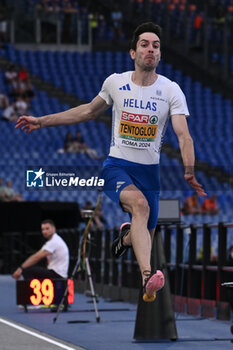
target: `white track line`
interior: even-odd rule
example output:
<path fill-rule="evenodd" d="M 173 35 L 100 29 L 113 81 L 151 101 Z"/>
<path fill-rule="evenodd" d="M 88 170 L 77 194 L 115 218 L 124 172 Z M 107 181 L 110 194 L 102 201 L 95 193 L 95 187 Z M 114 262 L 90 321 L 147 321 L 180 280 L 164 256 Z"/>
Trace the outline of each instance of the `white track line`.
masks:
<path fill-rule="evenodd" d="M 9 326 L 16 329 L 20 330 L 20 331 L 35 337 L 60 347 L 61 348 L 68 350 L 77 350 L 77 347 L 76 349 L 72 347 L 71 347 L 59 342 L 47 337 L 39 334 L 35 332 L 28 330 L 28 329 L 21 326 L 19 326 L 16 324 L 8 321 L 4 319 L 0 318 L 0 322 Z"/>

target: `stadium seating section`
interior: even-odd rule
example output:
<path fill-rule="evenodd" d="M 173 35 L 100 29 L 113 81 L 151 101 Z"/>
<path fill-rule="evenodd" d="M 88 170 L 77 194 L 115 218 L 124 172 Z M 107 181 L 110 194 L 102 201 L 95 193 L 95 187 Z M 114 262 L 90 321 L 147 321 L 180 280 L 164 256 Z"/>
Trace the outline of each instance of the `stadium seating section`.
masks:
<path fill-rule="evenodd" d="M 0 165 L 0 176 L 4 179 L 11 179 L 16 190 L 22 193 L 24 200 L 50 200 L 77 201 L 83 206 L 86 200 L 96 201 L 96 191 L 72 191 L 28 191 L 25 187 L 25 170 L 36 166 L 87 167 L 92 166 L 101 167 L 102 160 L 92 160 L 85 154 L 56 153 L 58 149 L 63 147 L 64 139 L 68 130 L 74 134 L 77 129 L 81 130 L 83 136 L 87 144 L 94 149 L 104 158 L 108 152 L 110 141 L 110 129 L 102 122 L 94 121 L 74 126 L 66 126 L 45 129 L 26 135 L 20 130 L 14 129 L 14 124 L 0 121 L 1 132 Z M 118 52 L 98 52 L 81 54 L 77 52 L 24 51 L 15 49 L 12 45 L 8 44 L 5 50 L 0 50 L 0 55 L 12 62 L 25 66 L 30 73 L 63 89 L 68 93 L 72 93 L 84 101 L 89 101 L 99 92 L 103 80 L 113 72 L 120 72 L 133 69 L 132 63 L 128 53 Z M 232 173 L 233 169 L 229 165 L 232 161 L 232 136 L 233 122 L 232 118 L 233 108 L 232 101 L 227 100 L 207 87 L 176 70 L 169 64 L 161 62 L 159 66 L 158 72 L 177 82 L 183 90 L 186 96 L 191 116 L 188 120 L 195 143 L 197 159 Z M 187 215 L 182 219 L 188 223 L 215 222 L 231 220 L 233 201 L 232 190 L 229 185 L 218 182 L 215 177 L 208 177 L 204 172 L 198 171 L 197 176 L 199 181 L 204 184 L 206 190 L 217 194 L 220 208 L 220 213 L 214 217 L 198 215 L 194 216 Z M 161 158 L 162 198 L 180 198 L 181 202 L 190 192 L 190 187 L 184 182 L 182 165 L 177 158 L 170 158 L 163 152 Z M 35 96 L 31 102 L 32 115 L 38 116 L 65 110 L 70 107 L 60 102 L 56 97 L 51 98 L 43 91 L 35 91 Z M 109 226 L 118 226 L 121 221 L 127 219 L 126 215 L 106 197 L 103 203 L 103 210 Z M 178 150 L 177 139 L 170 124 L 163 142 Z M 0 70 L 0 90 L 4 93 L 10 93 L 4 79 L 4 72 Z"/>

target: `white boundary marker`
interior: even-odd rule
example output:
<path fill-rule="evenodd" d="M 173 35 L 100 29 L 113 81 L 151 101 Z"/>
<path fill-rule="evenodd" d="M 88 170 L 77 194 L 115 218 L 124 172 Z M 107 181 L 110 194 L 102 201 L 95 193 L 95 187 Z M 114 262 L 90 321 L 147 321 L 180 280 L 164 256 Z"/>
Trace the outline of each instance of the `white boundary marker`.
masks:
<path fill-rule="evenodd" d="M 28 329 L 11 322 L 8 321 L 0 317 L 0 323 L 6 324 L 7 325 L 20 331 L 35 337 L 45 341 L 54 345 L 58 346 L 63 349 L 70 350 L 75 350 L 79 349 L 77 347 L 75 348 L 71 347 L 59 342 L 52 339 L 43 335 L 41 335 Z M 82 349 L 81 347 L 80 349 Z"/>

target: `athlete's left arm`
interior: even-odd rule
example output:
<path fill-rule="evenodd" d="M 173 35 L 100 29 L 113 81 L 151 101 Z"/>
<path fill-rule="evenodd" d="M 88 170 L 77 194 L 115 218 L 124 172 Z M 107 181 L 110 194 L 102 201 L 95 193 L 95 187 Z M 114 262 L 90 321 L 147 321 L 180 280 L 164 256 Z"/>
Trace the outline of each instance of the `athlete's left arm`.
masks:
<path fill-rule="evenodd" d="M 182 114 L 176 114 L 171 117 L 173 129 L 177 136 L 181 153 L 182 158 L 185 170 L 185 174 L 184 177 L 187 182 L 193 187 L 200 196 L 207 196 L 201 184 L 198 183 L 195 177 L 194 172 L 195 158 L 193 140 L 189 132 L 188 125 L 187 126 L 186 116 Z"/>

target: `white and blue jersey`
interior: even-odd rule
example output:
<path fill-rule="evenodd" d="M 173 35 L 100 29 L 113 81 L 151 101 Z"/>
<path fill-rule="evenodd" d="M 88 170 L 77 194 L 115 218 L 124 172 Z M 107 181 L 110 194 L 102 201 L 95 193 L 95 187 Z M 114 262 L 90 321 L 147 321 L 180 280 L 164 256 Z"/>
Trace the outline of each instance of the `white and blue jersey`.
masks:
<path fill-rule="evenodd" d="M 159 162 L 162 139 L 167 127 L 170 115 L 181 114 L 189 115 L 185 97 L 179 86 L 174 82 L 159 74 L 156 81 L 151 86 L 138 86 L 132 82 L 132 71 L 120 74 L 113 74 L 106 79 L 99 94 L 105 101 L 109 105 L 113 105 L 112 132 L 112 138 L 110 150 L 110 156 L 123 159 L 142 164 L 158 164 Z"/>
<path fill-rule="evenodd" d="M 148 229 L 155 228 L 157 222 L 158 210 L 159 189 L 160 185 L 159 174 L 159 168 L 160 152 L 163 136 L 166 130 L 170 116 L 178 114 L 189 115 L 185 97 L 179 86 L 175 83 L 163 76 L 159 75 L 156 81 L 151 86 L 139 86 L 133 83 L 132 78 L 132 71 L 119 74 L 113 74 L 106 79 L 99 94 L 100 97 L 109 105 L 113 105 L 112 114 L 112 137 L 109 156 L 104 163 L 102 175 L 105 181 L 104 192 L 113 200 L 120 203 L 120 192 L 128 185 L 133 184 L 143 193 L 147 200 L 150 207 L 150 216 L 148 222 Z"/>

